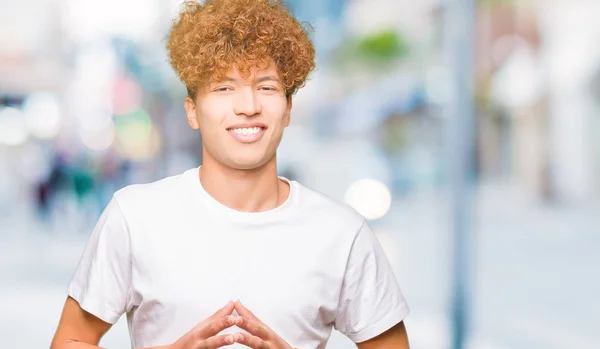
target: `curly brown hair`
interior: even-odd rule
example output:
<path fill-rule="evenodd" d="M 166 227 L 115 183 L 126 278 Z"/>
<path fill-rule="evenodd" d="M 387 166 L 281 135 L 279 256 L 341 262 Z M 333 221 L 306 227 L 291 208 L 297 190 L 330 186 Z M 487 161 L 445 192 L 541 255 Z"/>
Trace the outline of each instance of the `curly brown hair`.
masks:
<path fill-rule="evenodd" d="M 280 0 L 207 0 L 202 4 L 188 0 L 184 4 L 180 15 L 176 18 L 168 35 L 167 48 L 171 65 L 187 88 L 189 96 L 194 98 L 199 89 L 212 81 L 222 80 L 230 69 L 235 66 L 243 77 L 248 77 L 253 67 L 264 67 L 272 60 L 276 65 L 286 92 L 286 96 L 290 96 L 303 86 L 309 73 L 315 68 L 315 50 L 308 36 L 309 26 L 300 24 L 290 13 L 285 3 Z"/>

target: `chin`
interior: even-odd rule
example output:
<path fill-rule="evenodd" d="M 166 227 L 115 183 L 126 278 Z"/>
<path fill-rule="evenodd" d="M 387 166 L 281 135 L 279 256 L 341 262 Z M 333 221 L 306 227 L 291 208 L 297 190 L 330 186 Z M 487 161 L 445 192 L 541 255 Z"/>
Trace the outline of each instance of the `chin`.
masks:
<path fill-rule="evenodd" d="M 230 163 L 230 167 L 240 170 L 253 170 L 261 167 L 268 163 L 268 158 L 258 158 L 254 159 L 249 157 L 245 158 L 241 158 L 231 159 Z"/>

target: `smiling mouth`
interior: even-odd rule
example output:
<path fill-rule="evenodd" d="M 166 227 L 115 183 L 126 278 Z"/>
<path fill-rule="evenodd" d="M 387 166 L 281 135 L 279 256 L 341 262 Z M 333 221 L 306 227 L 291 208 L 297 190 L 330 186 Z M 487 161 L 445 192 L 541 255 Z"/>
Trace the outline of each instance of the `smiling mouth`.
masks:
<path fill-rule="evenodd" d="M 236 134 L 245 135 L 252 135 L 256 134 L 260 132 L 265 129 L 262 127 L 252 127 L 248 128 L 232 128 L 228 130 Z"/>
<path fill-rule="evenodd" d="M 230 134 L 238 141 L 242 143 L 251 143 L 256 142 L 261 139 L 265 132 L 266 127 L 261 127 L 258 126 L 254 127 L 236 127 L 227 129 Z"/>

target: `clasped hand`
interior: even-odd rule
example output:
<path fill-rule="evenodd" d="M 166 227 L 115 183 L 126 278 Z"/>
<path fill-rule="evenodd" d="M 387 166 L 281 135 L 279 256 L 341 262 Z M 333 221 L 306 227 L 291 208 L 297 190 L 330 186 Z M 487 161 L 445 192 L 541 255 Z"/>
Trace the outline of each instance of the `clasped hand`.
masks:
<path fill-rule="evenodd" d="M 293 349 L 290 345 L 259 319 L 239 301 L 234 302 L 230 301 L 226 306 L 220 309 L 208 318 L 204 320 L 166 349 L 215 349 L 235 343 L 239 343 L 250 348 L 257 349 Z M 232 334 L 223 334 L 219 335 L 220 332 L 235 325 L 246 331 Z M 239 316 L 231 315 L 235 309 Z"/>

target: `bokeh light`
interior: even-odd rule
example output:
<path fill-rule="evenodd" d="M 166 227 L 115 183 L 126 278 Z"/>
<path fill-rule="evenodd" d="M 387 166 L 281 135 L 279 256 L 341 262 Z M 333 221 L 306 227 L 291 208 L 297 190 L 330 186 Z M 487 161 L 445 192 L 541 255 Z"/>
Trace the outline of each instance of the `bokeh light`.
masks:
<path fill-rule="evenodd" d="M 127 76 L 117 76 L 115 79 L 112 101 L 113 109 L 115 114 L 120 115 L 131 113 L 140 107 L 142 100 L 142 91 L 138 83 L 133 79 Z"/>
<path fill-rule="evenodd" d="M 140 108 L 128 114 L 115 116 L 116 132 L 118 143 L 117 148 L 120 153 L 127 158 L 135 160 L 144 159 L 153 154 L 157 151 L 156 144 L 159 137 L 158 132 L 152 127 L 152 123 L 149 114 L 144 110 Z"/>
<path fill-rule="evenodd" d="M 348 189 L 345 196 L 345 202 L 355 209 L 366 218 L 370 220 L 373 220 L 381 218 L 387 213 L 391 205 L 391 193 L 387 186 L 383 183 L 374 179 L 362 179 L 353 183 Z"/>
<path fill-rule="evenodd" d="M 17 146 L 22 144 L 27 140 L 29 135 L 24 119 L 22 111 L 13 107 L 0 108 L 0 143 L 10 146 Z"/>
<path fill-rule="evenodd" d="M 26 99 L 23 107 L 23 111 L 26 125 L 30 133 L 34 136 L 41 139 L 50 139 L 56 137 L 60 131 L 62 124 L 62 118 L 59 98 L 55 95 L 50 93 L 41 92 L 32 94 Z"/>
<path fill-rule="evenodd" d="M 112 121 L 105 124 L 103 128 L 96 129 L 92 129 L 84 127 L 80 127 L 79 132 L 79 136 L 82 142 L 88 149 L 96 151 L 102 151 L 106 150 L 111 147 L 115 140 L 116 136 L 116 130 L 115 125 Z"/>

